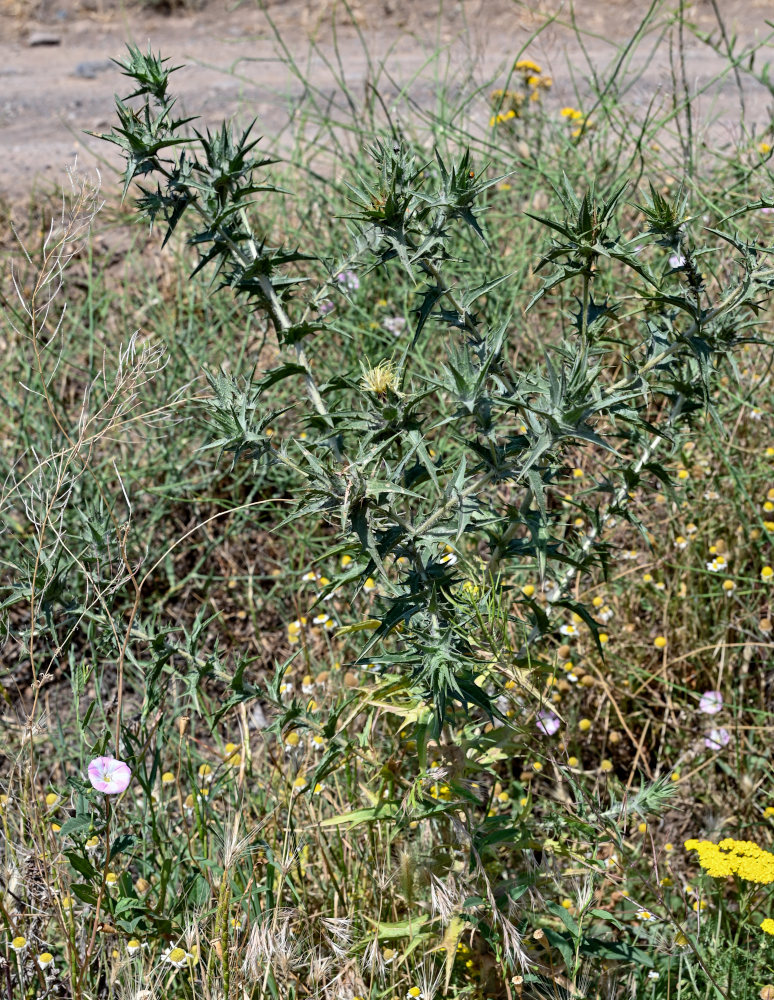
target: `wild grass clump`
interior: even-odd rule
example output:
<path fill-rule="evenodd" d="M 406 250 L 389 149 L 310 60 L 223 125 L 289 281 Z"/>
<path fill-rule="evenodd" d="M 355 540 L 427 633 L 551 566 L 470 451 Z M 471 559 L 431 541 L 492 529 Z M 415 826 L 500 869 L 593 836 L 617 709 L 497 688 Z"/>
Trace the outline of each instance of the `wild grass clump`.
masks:
<path fill-rule="evenodd" d="M 774 495 L 767 303 L 774 279 L 767 232 L 774 203 L 765 135 L 697 159 L 690 92 L 637 115 L 619 96 L 633 45 L 688 26 L 655 8 L 604 77 L 596 70 L 570 107 L 551 97 L 561 81 L 528 50 L 486 85 L 439 90 L 439 111 L 402 126 L 376 96 L 349 118 L 310 87 L 288 158 L 266 153 L 251 128 L 208 128 L 177 114 L 173 71 L 162 56 L 132 48 L 122 66 L 129 83 L 108 139 L 125 153 L 124 208 L 101 208 L 98 192 L 78 178 L 51 226 L 16 230 L 4 326 L 8 414 L 3 433 L 4 700 L 2 975 L 9 996 L 271 998 L 581 997 L 774 997 L 770 767 L 771 686 L 765 666 L 770 642 Z M 151 221 L 154 233 L 111 270 L 96 230 L 128 241 L 133 214 Z M 738 74 L 755 60 L 727 47 Z"/>

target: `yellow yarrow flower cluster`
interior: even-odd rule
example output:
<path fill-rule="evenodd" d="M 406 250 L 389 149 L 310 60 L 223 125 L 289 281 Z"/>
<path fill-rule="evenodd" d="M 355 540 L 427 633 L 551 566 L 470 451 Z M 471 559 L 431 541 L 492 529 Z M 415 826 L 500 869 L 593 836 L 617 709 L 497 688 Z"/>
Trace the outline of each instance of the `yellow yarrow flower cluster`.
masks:
<path fill-rule="evenodd" d="M 748 881 L 760 884 L 768 884 L 774 882 L 774 855 L 753 842 L 725 838 L 716 845 L 710 841 L 691 839 L 685 842 L 685 849 L 698 851 L 700 865 L 712 877 L 726 877 L 730 875 L 736 875 Z"/>

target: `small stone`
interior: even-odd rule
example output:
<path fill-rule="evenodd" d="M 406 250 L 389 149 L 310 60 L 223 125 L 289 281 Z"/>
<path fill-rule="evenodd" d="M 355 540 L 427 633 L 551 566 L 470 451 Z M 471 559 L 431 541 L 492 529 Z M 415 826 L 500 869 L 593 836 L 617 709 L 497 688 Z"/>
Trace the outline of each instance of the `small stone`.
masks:
<path fill-rule="evenodd" d="M 48 46 L 55 46 L 61 44 L 61 36 L 52 32 L 40 31 L 35 31 L 30 34 L 27 39 L 27 44 L 29 47 Z"/>
<path fill-rule="evenodd" d="M 80 78 L 87 79 L 95 79 L 99 73 L 109 70 L 114 66 L 111 60 L 88 60 L 77 64 L 74 71 L 73 75 Z"/>

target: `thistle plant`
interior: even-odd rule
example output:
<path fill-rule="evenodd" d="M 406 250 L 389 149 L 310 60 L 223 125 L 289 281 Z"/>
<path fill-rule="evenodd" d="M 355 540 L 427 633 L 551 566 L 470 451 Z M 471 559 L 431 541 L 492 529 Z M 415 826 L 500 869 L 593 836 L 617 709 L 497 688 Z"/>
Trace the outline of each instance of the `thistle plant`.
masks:
<path fill-rule="evenodd" d="M 729 233 L 714 233 L 737 257 L 708 276 L 699 269 L 715 258 L 710 248 L 694 247 L 684 207 L 654 190 L 640 210 L 647 226 L 627 239 L 620 226 L 626 183 L 601 198 L 592 190 L 578 197 L 567 180 L 555 189 L 557 217 L 540 217 L 552 239 L 535 270 L 546 274 L 522 317 L 487 315 L 488 294 L 509 277 L 495 273 L 485 284 L 468 289 L 454 243 L 466 232 L 486 243 L 480 200 L 498 180 L 475 168 L 468 150 L 447 164 L 438 152 L 422 161 L 399 134 L 373 144 L 373 175 L 351 184 L 350 250 L 340 262 L 317 260 L 312 247 L 294 251 L 272 246 L 260 225 L 260 198 L 278 196 L 265 172 L 273 160 L 254 155 L 258 140 L 225 125 L 216 133 L 185 132 L 189 119 L 175 118 L 166 60 L 132 48 L 122 70 L 137 87 L 117 108 L 121 125 L 104 138 L 126 151 L 125 192 L 136 178 L 140 182 L 139 213 L 166 226 L 165 243 L 185 218 L 194 224 L 187 240 L 199 257 L 193 273 L 209 268 L 214 279 L 266 315 L 288 360 L 244 385 L 232 376 L 211 375 L 215 446 L 234 455 L 289 468 L 296 479 L 300 501 L 291 518 L 320 518 L 335 526 L 334 550 L 352 556 L 345 573 L 328 587 L 330 592 L 377 577 L 383 594 L 381 618 L 361 653 L 395 669 L 428 700 L 439 732 L 452 703 L 493 713 L 496 686 L 476 684 L 484 651 L 476 640 L 477 604 L 459 601 L 460 584 L 468 580 L 479 594 L 510 592 L 514 567 L 539 580 L 542 596 L 516 597 L 510 663 L 497 662 L 500 676 L 536 657 L 542 639 L 556 633 L 552 609 L 567 607 L 598 633 L 591 611 L 570 599 L 571 583 L 605 561 L 607 527 L 617 518 L 631 519 L 628 495 L 654 481 L 672 486 L 667 464 L 655 460 L 657 448 L 672 450 L 698 414 L 713 413 L 713 376 L 735 347 L 754 336 L 754 311 L 769 292 L 774 272 L 760 252 Z M 415 328 L 399 356 L 363 365 L 363 371 L 332 374 L 325 325 L 318 311 L 345 265 L 367 278 L 378 269 L 400 269 L 414 290 Z M 577 302 L 558 341 L 546 346 L 544 361 L 523 372 L 508 363 L 509 345 L 543 300 L 565 289 Z M 283 379 L 301 379 L 311 406 L 296 406 L 281 444 L 263 432 L 281 416 L 271 405 L 271 390 Z M 571 530 L 562 503 L 579 448 L 591 448 L 595 471 L 568 503 L 591 524 L 584 533 Z M 594 294 L 603 274 L 616 268 L 628 273 L 633 289 L 625 306 Z M 439 332 L 446 346 L 431 377 L 416 377 L 414 355 L 428 350 Z M 462 444 L 460 459 L 445 460 L 443 445 Z"/>
<path fill-rule="evenodd" d="M 279 662 L 270 683 L 247 683 L 242 662 L 231 680 L 226 708 L 260 695 L 277 709 L 269 731 L 283 740 L 289 730 L 313 733 L 328 742 L 313 774 L 296 776 L 292 795 L 313 791 L 358 744 L 347 727 L 371 702 L 397 715 L 413 737 L 417 768 L 411 780 L 382 767 L 372 807 L 325 820 L 332 828 L 422 815 L 448 824 L 450 840 L 465 843 L 465 876 L 437 909 L 448 930 L 470 923 L 492 944 L 504 976 L 527 960 L 514 912 L 529 883 L 498 885 L 499 846 L 507 839 L 523 850 L 535 848 L 524 814 L 499 821 L 492 791 L 482 798 L 469 787 L 506 755 L 499 742 L 507 729 L 512 756 L 531 753 L 526 720 L 548 726 L 543 685 L 565 640 L 586 629 L 604 655 L 604 618 L 581 596 L 587 584 L 604 573 L 622 521 L 641 527 L 630 499 L 658 489 L 679 495 L 681 480 L 675 469 L 685 434 L 705 419 L 721 424 L 715 396 L 718 377 L 733 374 L 734 350 L 757 337 L 757 312 L 768 297 L 774 275 L 765 252 L 732 231 L 706 230 L 701 243 L 684 197 L 669 198 L 653 183 L 645 196 L 620 179 L 606 190 L 577 192 L 565 176 L 552 185 L 554 200 L 547 214 L 533 216 L 546 229 L 546 246 L 535 262 L 533 295 L 515 311 L 498 308 L 511 274 L 497 272 L 497 247 L 484 222 L 488 194 L 501 180 L 467 151 L 425 154 L 395 130 L 369 146 L 370 170 L 347 182 L 351 207 L 341 225 L 341 256 L 321 258 L 313 245 L 274 246 L 260 216 L 264 201 L 287 196 L 271 180 L 272 157 L 259 157 L 253 130 L 196 131 L 190 118 L 177 118 L 166 59 L 132 48 L 122 67 L 135 89 L 116 105 L 119 123 L 105 138 L 125 153 L 124 193 L 138 183 L 137 213 L 164 228 L 164 244 L 180 229 L 195 258 L 193 273 L 204 272 L 272 327 L 280 356 L 276 367 L 248 375 L 209 371 L 210 447 L 290 486 L 294 504 L 281 528 L 302 520 L 319 526 L 342 570 L 319 586 L 318 605 L 377 588 L 376 615 L 338 630 L 360 644 L 353 659 L 378 677 L 375 693 L 354 695 L 322 724 L 283 684 L 288 662 Z M 409 289 L 413 327 L 392 353 L 342 368 L 328 302 L 382 276 Z M 667 807 L 668 796 L 660 783 L 630 800 L 635 813 L 645 801 L 654 813 Z M 466 260 L 483 249 L 492 269 L 485 281 L 466 282 Z M 581 922 L 567 919 L 573 981 L 580 974 Z M 517 365 L 511 357 L 527 332 L 544 347 L 542 355 Z M 566 827 L 544 841 L 544 851 L 569 850 Z M 627 811 L 616 801 L 591 816 L 617 822 Z M 507 715 L 503 692 L 515 690 L 522 716 Z M 198 686 L 209 662 L 190 652 Z M 218 938 L 228 945 L 225 903 L 218 916 Z M 589 816 L 574 815 L 566 823 L 582 833 Z M 599 916 L 585 893 L 580 914 Z"/>

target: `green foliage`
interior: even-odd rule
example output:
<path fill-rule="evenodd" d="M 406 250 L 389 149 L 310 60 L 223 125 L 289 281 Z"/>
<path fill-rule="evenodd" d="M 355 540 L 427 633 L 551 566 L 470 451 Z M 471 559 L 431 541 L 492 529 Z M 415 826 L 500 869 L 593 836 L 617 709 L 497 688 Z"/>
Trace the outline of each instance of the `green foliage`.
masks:
<path fill-rule="evenodd" d="M 228 434 L 216 443 L 234 453 L 271 456 L 262 432 L 277 418 L 266 395 L 278 377 L 304 376 L 310 400 L 325 420 L 300 418 L 300 426 L 322 429 L 308 443 L 282 446 L 274 461 L 295 464 L 306 490 L 295 517 L 322 515 L 340 527 L 335 544 L 358 545 L 360 581 L 377 574 L 385 589 L 381 622 L 362 654 L 367 656 L 400 625 L 400 643 L 379 653 L 386 663 L 400 663 L 435 709 L 438 733 L 453 702 L 493 712 L 491 694 L 474 683 L 477 670 L 468 621 L 450 595 L 461 581 L 456 559 L 485 538 L 492 554 L 483 576 L 470 565 L 467 571 L 497 587 L 496 575 L 513 556 L 534 560 L 552 606 L 564 601 L 566 584 L 601 558 L 593 538 L 563 537 L 553 500 L 566 478 L 569 455 L 582 443 L 599 448 L 596 489 L 586 491 L 580 505 L 601 528 L 608 517 L 626 513 L 626 498 L 646 470 L 668 482 L 667 473 L 650 458 L 660 438 L 673 439 L 694 414 L 711 407 L 712 375 L 727 354 L 743 342 L 739 318 L 769 290 L 774 272 L 751 246 L 725 235 L 742 256 L 739 274 L 714 302 L 696 274 L 682 207 L 651 189 L 647 231 L 626 241 L 616 229 L 626 183 L 599 200 L 592 190 L 578 198 L 565 175 L 556 192 L 565 220 L 538 219 L 554 236 L 538 267 L 555 266 L 529 305 L 568 282 L 580 282 L 580 308 L 573 333 L 547 351 L 543 365 L 522 372 L 503 355 L 508 318 L 471 309 L 508 277 L 496 274 L 479 287 L 459 291 L 460 277 L 445 272 L 458 263 L 450 248 L 454 226 L 466 226 L 483 241 L 483 232 L 474 212 L 478 198 L 503 178 L 485 179 L 466 149 L 450 168 L 435 149 L 435 171 L 417 159 L 404 140 L 378 141 L 369 151 L 378 180 L 350 187 L 356 206 L 354 246 L 347 259 L 365 275 L 396 260 L 422 296 L 414 337 L 396 365 L 393 386 L 382 391 L 367 370 L 361 384 L 346 376 L 317 385 L 298 337 L 311 338 L 320 329 L 309 322 L 310 305 L 297 304 L 298 317 L 285 311 L 289 293 L 302 279 L 279 269 L 313 255 L 270 251 L 251 228 L 245 198 L 276 190 L 253 179 L 269 161 L 251 162 L 247 131 L 237 141 L 225 125 L 218 135 L 185 140 L 176 121 L 165 132 L 168 141 L 201 147 L 205 165 L 189 150 L 167 167 L 159 160 L 155 139 L 133 155 L 164 179 L 152 205 L 146 193 L 137 206 L 153 218 L 163 210 L 171 232 L 187 206 L 194 206 L 205 227 L 188 238 L 195 248 L 210 243 L 196 270 L 208 263 L 256 309 L 265 309 L 281 344 L 294 339 L 303 361 L 251 386 L 249 409 L 255 426 L 246 426 L 246 397 L 226 401 L 225 381 L 217 382 L 212 414 L 218 428 L 228 419 Z M 628 268 L 641 319 L 617 348 L 623 359 L 623 376 L 610 379 L 613 306 L 595 303 L 591 291 L 601 268 Z M 411 355 L 428 321 L 441 330 L 458 330 L 436 378 L 416 380 Z M 133 52 L 124 69 L 147 97 L 141 120 L 154 122 L 150 95 L 166 91 L 166 78 L 152 93 L 143 82 L 158 75 L 159 60 Z M 682 250 L 686 282 L 676 283 L 671 272 L 658 275 L 659 258 L 647 253 L 648 245 Z M 432 460 L 429 447 L 439 434 L 467 445 L 453 462 Z M 530 642 L 556 630 L 548 615 L 530 607 Z M 497 500 L 497 485 L 507 482 L 522 494 L 517 503 L 504 506 Z M 142 147 L 146 133 L 138 125 L 132 148 Z M 158 114 L 166 119 L 171 102 L 166 98 Z"/>
<path fill-rule="evenodd" d="M 32 944 L 8 956 L 13 985 L 34 996 L 43 946 L 56 950 L 62 986 L 79 999 L 126 989 L 131 977 L 167 997 L 415 996 L 617 996 L 753 998 L 774 966 L 761 926 L 770 897 L 693 875 L 667 838 L 732 823 L 752 837 L 762 809 L 751 792 L 770 778 L 765 683 L 751 695 L 746 669 L 766 644 L 756 538 L 735 539 L 733 579 L 690 547 L 730 533 L 692 478 L 739 447 L 749 470 L 726 458 L 740 520 L 772 535 L 753 497 L 766 486 L 760 438 L 743 422 L 762 357 L 773 268 L 743 213 L 768 205 L 753 166 L 734 166 L 734 185 L 687 176 L 667 182 L 658 163 L 644 171 L 648 194 L 629 175 L 608 97 L 612 81 L 596 83 L 598 106 L 567 136 L 561 118 L 529 96 L 550 85 L 529 59 L 515 62 L 524 93 L 494 92 L 496 141 L 398 133 L 365 113 L 353 156 L 338 155 L 331 176 L 258 154 L 252 128 L 196 131 L 175 114 L 168 60 L 132 47 L 121 68 L 134 89 L 116 103 L 117 126 L 105 138 L 125 153 L 124 197 L 137 182 L 136 215 L 161 227 L 179 272 L 147 323 L 169 339 L 169 372 L 159 350 L 135 341 L 118 352 L 115 379 L 84 360 L 88 388 L 58 383 L 54 297 L 38 279 L 17 282 L 21 303 L 10 328 L 21 347 L 10 405 L 49 432 L 58 449 L 42 458 L 33 439 L 7 465 L 5 562 L 13 571 L 1 598 L 6 642 L 29 675 L 29 720 L 14 747 L 7 785 L 19 814 L 0 801 L 10 870 L 38 857 L 51 890 L 42 904 L 30 887 L 9 887 L 0 910 L 10 941 L 22 930 Z M 84 190 L 30 269 L 59 274 L 73 257 L 95 207 Z M 739 755 L 735 774 L 716 735 L 697 736 L 690 718 L 702 686 L 723 688 Z M 82 778 L 90 756 L 119 755 L 132 767 L 132 789 L 113 804 Z M 66 676 L 73 698 L 43 738 L 45 685 Z M 744 647 L 745 665 L 720 676 L 707 650 Z M 715 819 L 709 804 L 731 793 L 740 801 L 734 818 Z M 647 575 L 619 565 L 636 544 Z M 87 328 L 102 324 L 89 290 Z M 57 744 L 54 762 L 39 747 L 44 737 Z M 86 399 L 76 419 L 66 402 Z"/>

